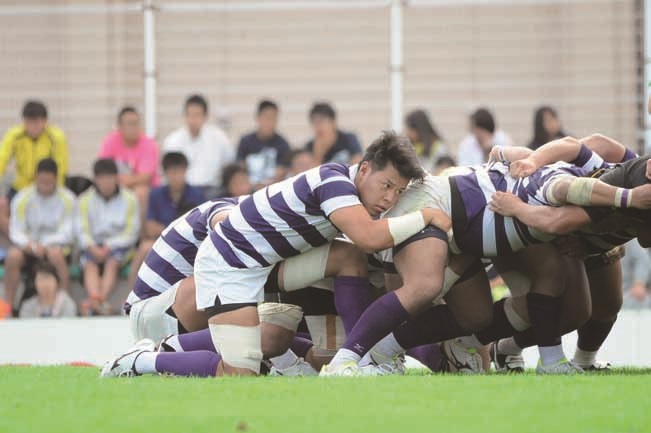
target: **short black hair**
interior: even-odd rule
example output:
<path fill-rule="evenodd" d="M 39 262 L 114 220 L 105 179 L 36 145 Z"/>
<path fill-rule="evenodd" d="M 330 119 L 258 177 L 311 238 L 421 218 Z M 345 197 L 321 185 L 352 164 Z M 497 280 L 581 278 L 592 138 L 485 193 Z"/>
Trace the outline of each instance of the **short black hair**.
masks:
<path fill-rule="evenodd" d="M 336 120 L 336 112 L 332 105 L 328 103 L 324 102 L 317 102 L 311 107 L 309 114 L 309 119 L 312 120 L 316 116 L 321 116 L 329 118 L 332 120 Z"/>
<path fill-rule="evenodd" d="M 268 109 L 272 109 L 276 111 L 280 110 L 279 109 L 278 106 L 275 102 L 271 100 L 265 99 L 266 100 L 261 100 L 258 105 L 257 112 L 258 115 L 262 113 L 264 110 Z"/>
<path fill-rule="evenodd" d="M 248 170 L 243 164 L 239 163 L 232 163 L 223 167 L 222 174 L 222 188 L 228 188 L 228 184 L 231 180 L 236 174 L 243 173 L 248 175 Z"/>
<path fill-rule="evenodd" d="M 475 127 L 485 130 L 492 134 L 494 133 L 496 128 L 494 118 L 490 111 L 485 108 L 479 108 L 470 117 L 472 122 Z"/>
<path fill-rule="evenodd" d="M 56 176 L 58 173 L 58 167 L 56 162 L 51 158 L 46 158 L 39 161 L 37 165 L 36 173 L 50 173 Z"/>
<path fill-rule="evenodd" d="M 127 106 L 123 106 L 118 113 L 117 119 L 118 123 L 120 123 L 124 115 L 130 113 L 139 114 L 135 107 L 129 105 Z"/>
<path fill-rule="evenodd" d="M 189 164 L 188 160 L 184 154 L 180 152 L 169 152 L 164 154 L 162 161 L 163 170 L 166 171 L 170 168 L 178 167 L 187 168 Z"/>
<path fill-rule="evenodd" d="M 426 173 L 421 164 L 413 146 L 410 141 L 406 136 L 396 134 L 394 131 L 383 131 L 380 137 L 375 140 L 366 150 L 361 162 L 369 162 L 373 170 L 382 170 L 390 163 L 394 166 L 399 173 L 401 177 L 411 180 L 421 181 L 425 178 Z"/>
<path fill-rule="evenodd" d="M 33 270 L 34 274 L 42 273 L 51 275 L 55 277 L 58 283 L 60 283 L 60 278 L 54 265 L 49 262 L 45 260 L 39 260 L 35 265 Z"/>
<path fill-rule="evenodd" d="M 95 161 L 93 168 L 93 172 L 95 177 L 102 175 L 118 175 L 118 169 L 117 165 L 113 159 L 107 158 L 102 158 Z"/>
<path fill-rule="evenodd" d="M 191 94 L 186 100 L 184 106 L 184 110 L 187 111 L 187 108 L 191 105 L 196 105 L 201 107 L 203 111 L 204 115 L 208 113 L 208 104 L 206 100 L 202 95 L 198 94 Z"/>
<path fill-rule="evenodd" d="M 29 119 L 48 118 L 47 109 L 44 103 L 40 101 L 34 100 L 28 100 L 24 105 L 22 111 L 22 117 L 25 119 Z"/>

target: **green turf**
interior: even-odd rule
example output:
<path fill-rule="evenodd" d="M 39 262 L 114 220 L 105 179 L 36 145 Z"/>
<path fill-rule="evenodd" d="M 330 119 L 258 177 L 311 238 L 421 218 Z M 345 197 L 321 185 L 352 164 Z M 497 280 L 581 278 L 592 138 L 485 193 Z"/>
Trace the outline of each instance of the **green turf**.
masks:
<path fill-rule="evenodd" d="M 617 374 L 574 377 L 539 377 L 532 374 L 517 376 L 488 375 L 479 377 L 410 375 L 405 377 L 351 378 L 242 378 L 190 379 L 148 376 L 129 379 L 99 379 L 97 369 L 66 367 L 0 367 L 0 432 L 132 432 L 273 432 L 292 433 L 400 432 L 475 433 L 498 432 L 623 432 L 630 433 L 651 431 L 651 374 L 647 371 L 621 371 Z"/>

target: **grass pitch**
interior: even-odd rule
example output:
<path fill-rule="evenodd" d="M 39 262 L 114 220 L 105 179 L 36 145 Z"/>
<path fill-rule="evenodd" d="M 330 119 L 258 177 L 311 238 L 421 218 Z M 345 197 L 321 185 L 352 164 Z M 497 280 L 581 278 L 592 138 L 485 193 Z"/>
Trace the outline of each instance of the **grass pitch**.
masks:
<path fill-rule="evenodd" d="M 150 376 L 127 379 L 100 379 L 96 368 L 54 367 L 0 367 L 0 433 L 25 432 L 192 432 L 338 433 L 357 432 L 441 432 L 505 433 L 510 432 L 651 432 L 651 372 L 642 370 L 622 370 L 606 375 L 586 375 L 579 377 L 539 377 L 533 374 L 514 376 L 491 375 L 472 377 L 445 375 L 411 375 L 402 377 L 350 378 L 238 378 L 192 379 Z"/>

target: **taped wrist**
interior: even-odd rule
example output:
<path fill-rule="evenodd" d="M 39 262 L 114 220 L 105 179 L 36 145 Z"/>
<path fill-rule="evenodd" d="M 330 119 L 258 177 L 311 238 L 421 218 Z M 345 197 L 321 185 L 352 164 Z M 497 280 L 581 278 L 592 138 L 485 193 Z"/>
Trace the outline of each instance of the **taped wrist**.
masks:
<path fill-rule="evenodd" d="M 421 211 L 417 211 L 400 216 L 387 219 L 389 230 L 393 240 L 394 245 L 398 245 L 403 242 L 416 233 L 417 233 L 425 228 L 425 222 Z"/>
<path fill-rule="evenodd" d="M 589 206 L 591 203 L 593 187 L 600 180 L 591 178 L 576 178 L 571 181 L 568 189 L 567 198 L 567 202 L 578 205 Z"/>
<path fill-rule="evenodd" d="M 633 189 L 617 188 L 613 205 L 616 207 L 625 209 L 630 207 L 632 203 L 633 193 Z"/>

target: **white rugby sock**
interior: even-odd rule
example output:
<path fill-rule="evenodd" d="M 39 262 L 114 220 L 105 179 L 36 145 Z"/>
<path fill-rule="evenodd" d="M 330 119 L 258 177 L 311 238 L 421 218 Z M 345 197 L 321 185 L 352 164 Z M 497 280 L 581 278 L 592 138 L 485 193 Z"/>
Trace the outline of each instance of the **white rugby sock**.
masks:
<path fill-rule="evenodd" d="M 350 350 L 344 348 L 340 348 L 337 352 L 330 363 L 331 367 L 339 365 L 349 361 L 359 362 L 361 358 L 358 354 Z"/>
<path fill-rule="evenodd" d="M 359 363 L 362 367 L 370 364 L 374 361 L 379 364 L 388 362 L 405 351 L 397 341 L 392 333 L 391 333 L 378 342 L 371 350 L 366 353 Z M 371 358 L 371 352 L 373 355 Z"/>
<path fill-rule="evenodd" d="M 298 360 L 298 358 L 291 349 L 279 356 L 270 358 L 270 360 L 276 369 L 282 370 L 292 366 L 296 364 Z"/>
<path fill-rule="evenodd" d="M 500 339 L 497 344 L 497 350 L 499 354 L 512 355 L 516 355 L 521 354 L 523 350 L 515 341 L 513 337 L 507 337 L 509 338 Z"/>
<path fill-rule="evenodd" d="M 584 351 L 577 347 L 574 355 L 573 362 L 581 367 L 589 367 L 595 363 L 598 351 Z"/>
<path fill-rule="evenodd" d="M 554 346 L 539 347 L 539 352 L 542 365 L 552 365 L 557 363 L 565 359 L 565 355 L 561 344 Z"/>
<path fill-rule="evenodd" d="M 156 357 L 158 356 L 158 352 L 144 352 L 137 356 L 134 364 L 134 368 L 138 374 L 156 374 Z"/>

